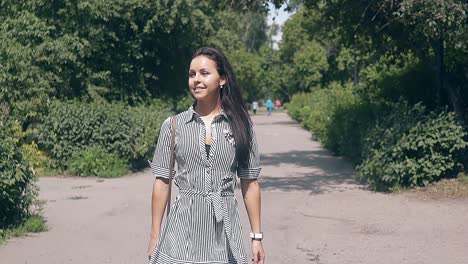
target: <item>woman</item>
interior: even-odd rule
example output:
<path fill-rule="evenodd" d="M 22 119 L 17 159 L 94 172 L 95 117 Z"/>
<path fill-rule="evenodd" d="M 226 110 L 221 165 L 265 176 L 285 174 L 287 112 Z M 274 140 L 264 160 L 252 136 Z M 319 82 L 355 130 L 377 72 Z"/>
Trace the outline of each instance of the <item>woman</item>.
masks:
<path fill-rule="evenodd" d="M 219 51 L 213 48 L 201 48 L 195 52 L 190 65 L 188 82 L 190 91 L 196 102 L 188 110 L 177 115 L 176 120 L 175 159 L 178 165 L 177 174 L 174 180 L 179 189 L 179 193 L 173 204 L 168 218 L 161 232 L 160 228 L 168 195 L 168 185 L 171 137 L 171 118 L 166 119 L 162 125 L 154 157 L 150 165 L 156 178 L 153 186 L 152 205 L 152 223 L 149 249 L 150 263 L 162 264 L 171 263 L 209 263 L 216 264 L 233 263 L 246 264 L 247 260 L 242 241 L 241 225 L 234 190 L 236 182 L 236 174 L 240 179 L 242 192 L 251 227 L 253 262 L 263 264 L 265 256 L 263 248 L 260 218 L 260 189 L 257 180 L 260 171 L 257 144 L 251 121 L 244 103 L 232 69 L 226 57 Z"/>

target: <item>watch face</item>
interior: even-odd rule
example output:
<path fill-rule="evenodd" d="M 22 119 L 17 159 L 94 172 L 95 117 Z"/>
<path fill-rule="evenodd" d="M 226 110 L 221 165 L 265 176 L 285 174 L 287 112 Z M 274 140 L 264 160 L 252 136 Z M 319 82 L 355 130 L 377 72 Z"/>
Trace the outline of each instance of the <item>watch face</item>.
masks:
<path fill-rule="evenodd" d="M 263 239 L 263 233 L 250 233 L 250 237 L 253 239 Z"/>

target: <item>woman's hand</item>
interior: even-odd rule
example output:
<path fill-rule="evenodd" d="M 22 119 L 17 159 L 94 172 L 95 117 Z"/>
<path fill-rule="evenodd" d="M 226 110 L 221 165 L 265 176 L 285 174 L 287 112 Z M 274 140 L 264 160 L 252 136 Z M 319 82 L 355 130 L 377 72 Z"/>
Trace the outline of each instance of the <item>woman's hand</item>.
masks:
<path fill-rule="evenodd" d="M 265 257 L 265 253 L 263 247 L 262 242 L 257 240 L 252 240 L 252 241 L 253 263 L 258 264 L 264 264 Z"/>
<path fill-rule="evenodd" d="M 154 250 L 156 246 L 158 241 L 158 237 L 154 236 L 151 236 L 148 248 L 148 250 L 147 254 L 149 258 L 151 257 Z"/>

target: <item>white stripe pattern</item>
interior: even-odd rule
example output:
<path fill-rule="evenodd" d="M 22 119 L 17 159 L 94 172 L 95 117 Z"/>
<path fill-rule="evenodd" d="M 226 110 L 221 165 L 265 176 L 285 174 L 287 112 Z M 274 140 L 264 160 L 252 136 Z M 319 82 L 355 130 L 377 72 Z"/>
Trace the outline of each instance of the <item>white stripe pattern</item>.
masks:
<path fill-rule="evenodd" d="M 228 119 L 224 112 L 214 118 L 211 127 L 212 140 L 209 154 L 207 158 L 205 145 L 206 137 L 205 125 L 200 117 L 191 106 L 188 110 L 177 115 L 175 150 L 175 157 L 177 165 L 177 172 L 173 182 L 180 190 L 172 206 L 168 219 L 164 222 L 162 231 L 157 245 L 150 260 L 151 264 L 167 264 L 171 263 L 198 264 L 246 264 L 247 260 L 244 247 L 242 243 L 242 232 L 237 203 L 234 193 L 237 178 L 256 179 L 260 172 L 260 164 L 257 143 L 254 131 L 252 138 L 252 150 L 246 167 L 238 167 L 235 152 L 235 147 Z M 169 178 L 171 127 L 171 121 L 168 117 L 161 126 L 160 134 L 153 159 L 150 164 L 154 177 Z"/>

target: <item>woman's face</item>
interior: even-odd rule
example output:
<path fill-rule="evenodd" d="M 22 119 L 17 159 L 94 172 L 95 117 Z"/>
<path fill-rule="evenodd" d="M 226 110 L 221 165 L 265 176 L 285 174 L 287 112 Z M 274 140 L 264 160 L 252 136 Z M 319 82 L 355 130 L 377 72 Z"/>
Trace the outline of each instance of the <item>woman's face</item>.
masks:
<path fill-rule="evenodd" d="M 191 62 L 189 72 L 189 85 L 190 91 L 193 97 L 197 100 L 209 101 L 213 99 L 218 99 L 220 86 L 225 84 L 224 78 L 220 76 L 217 70 L 215 61 L 212 60 L 205 56 L 201 55 L 194 58 Z"/>

